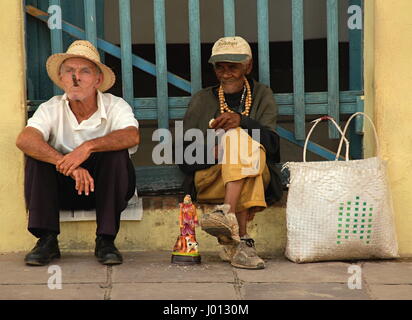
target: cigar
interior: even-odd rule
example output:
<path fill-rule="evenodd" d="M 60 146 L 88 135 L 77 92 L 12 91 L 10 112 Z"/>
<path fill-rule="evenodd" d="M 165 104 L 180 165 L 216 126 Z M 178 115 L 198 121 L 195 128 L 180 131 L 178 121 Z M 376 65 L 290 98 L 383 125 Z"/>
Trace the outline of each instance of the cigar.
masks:
<path fill-rule="evenodd" d="M 73 75 L 72 73 L 72 77 L 73 83 L 75 87 L 79 86 L 77 80 L 74 73 Z"/>

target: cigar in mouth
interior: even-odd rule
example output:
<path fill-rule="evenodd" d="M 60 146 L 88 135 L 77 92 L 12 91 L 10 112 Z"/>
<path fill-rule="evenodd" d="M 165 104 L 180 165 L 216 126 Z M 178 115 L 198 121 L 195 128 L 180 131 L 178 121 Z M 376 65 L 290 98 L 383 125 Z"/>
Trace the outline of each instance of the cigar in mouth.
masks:
<path fill-rule="evenodd" d="M 76 78 L 74 74 L 72 74 L 72 78 L 74 86 L 76 87 L 80 86 L 79 85 Z"/>

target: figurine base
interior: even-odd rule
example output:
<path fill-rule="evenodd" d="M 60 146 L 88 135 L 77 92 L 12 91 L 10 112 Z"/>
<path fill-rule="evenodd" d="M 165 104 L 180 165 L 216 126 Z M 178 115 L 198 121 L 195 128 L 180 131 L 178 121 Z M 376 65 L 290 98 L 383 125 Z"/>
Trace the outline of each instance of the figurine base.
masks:
<path fill-rule="evenodd" d="M 171 263 L 182 265 L 189 265 L 200 264 L 201 262 L 201 257 L 200 255 L 196 256 L 177 255 L 176 255 L 172 255 L 171 259 Z"/>

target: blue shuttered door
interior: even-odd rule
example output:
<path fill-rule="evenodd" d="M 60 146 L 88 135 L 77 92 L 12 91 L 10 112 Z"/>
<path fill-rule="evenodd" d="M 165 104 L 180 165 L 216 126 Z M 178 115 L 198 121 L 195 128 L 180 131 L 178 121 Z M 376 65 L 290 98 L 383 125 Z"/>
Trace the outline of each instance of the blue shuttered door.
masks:
<path fill-rule="evenodd" d="M 131 0 L 119 0 L 120 46 L 104 40 L 104 0 L 26 0 L 26 4 L 46 12 L 50 5 L 60 5 L 63 13 L 63 29 L 50 31 L 47 27 L 47 15 L 34 17 L 29 11 L 26 28 L 28 60 L 28 98 L 36 105 L 59 92 L 48 78 L 45 68 L 45 61 L 51 53 L 64 51 L 74 39 L 86 39 L 97 45 L 103 58 L 106 53 L 121 60 L 122 96 L 133 106 L 136 117 L 140 120 L 157 120 L 158 128 L 169 128 L 169 120 L 183 118 L 190 97 L 169 97 L 168 84 L 192 94 L 201 89 L 202 83 L 200 12 L 200 0 L 187 0 L 189 37 L 190 62 L 190 79 L 184 79 L 168 71 L 168 64 L 166 52 L 166 27 L 165 0 L 153 0 L 155 57 L 155 63 L 151 63 L 140 56 L 132 53 Z M 338 0 L 325 0 L 327 21 L 327 92 L 305 92 L 304 29 L 304 18 L 305 6 L 311 5 L 309 1 L 299 0 L 290 0 L 292 23 L 293 75 L 293 92 L 275 95 L 280 115 L 293 116 L 294 122 L 294 131 L 290 132 L 279 126 L 277 130 L 281 137 L 300 146 L 305 136 L 305 123 L 307 116 L 328 114 L 338 120 L 343 115 L 363 110 L 362 92 L 362 30 L 349 30 L 350 76 L 350 91 L 339 91 L 339 73 Z M 276 7 L 276 3 L 268 0 L 255 0 L 257 16 L 257 41 L 259 81 L 269 85 L 271 81 L 269 39 L 269 11 Z M 133 66 L 156 77 L 156 98 L 136 98 L 133 92 L 136 85 L 133 80 Z M 236 35 L 236 6 L 238 2 L 234 0 L 221 0 L 224 19 L 224 27 L 222 36 Z M 361 157 L 361 119 L 354 124 L 351 134 L 352 146 L 351 153 L 353 157 Z M 319 148 L 314 144 L 308 148 L 327 159 L 333 159 L 333 152 Z M 333 128 L 329 128 L 329 138 L 338 138 L 337 131 Z M 349 0 L 349 5 L 362 6 L 362 0 Z"/>

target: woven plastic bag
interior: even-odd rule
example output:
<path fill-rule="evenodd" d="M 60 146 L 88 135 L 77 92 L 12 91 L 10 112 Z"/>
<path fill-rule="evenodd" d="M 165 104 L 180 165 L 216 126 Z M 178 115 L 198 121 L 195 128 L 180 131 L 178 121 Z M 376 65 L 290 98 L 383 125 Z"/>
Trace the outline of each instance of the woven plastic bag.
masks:
<path fill-rule="evenodd" d="M 391 197 L 386 172 L 386 164 L 379 156 L 360 160 L 348 160 L 349 141 L 344 137 L 350 122 L 353 118 L 361 114 L 372 123 L 379 155 L 379 143 L 375 127 L 369 117 L 360 112 L 351 116 L 342 132 L 340 128 L 331 117 L 324 117 L 316 119 L 306 139 L 303 152 L 303 162 L 288 162 L 283 166 L 290 171 L 290 180 L 286 211 L 287 227 L 287 245 L 285 254 L 288 259 L 296 263 L 335 260 L 371 259 L 382 258 L 398 258 L 398 246 L 396 236 Z M 346 145 L 345 161 L 332 161 L 306 162 L 306 150 L 309 137 L 318 123 L 326 119 L 331 120 L 342 135 L 336 158 L 338 158 L 343 141 Z"/>

